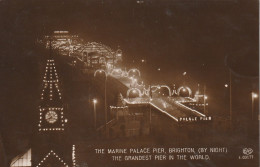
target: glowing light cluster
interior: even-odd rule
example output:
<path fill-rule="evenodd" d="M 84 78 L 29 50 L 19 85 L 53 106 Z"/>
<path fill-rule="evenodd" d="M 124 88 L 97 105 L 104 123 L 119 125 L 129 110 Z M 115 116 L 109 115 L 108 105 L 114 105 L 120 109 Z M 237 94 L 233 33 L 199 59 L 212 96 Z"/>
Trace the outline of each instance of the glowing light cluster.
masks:
<path fill-rule="evenodd" d="M 252 92 L 252 98 L 257 98 L 259 96 L 257 94 Z"/>
<path fill-rule="evenodd" d="M 47 62 L 46 68 L 43 81 L 44 85 L 43 90 L 42 88 L 41 98 L 43 101 L 46 96 L 48 92 L 48 99 L 52 101 L 54 96 L 54 92 L 53 88 L 54 86 L 56 90 L 58 95 L 59 99 L 61 99 L 61 94 L 58 83 L 59 81 L 56 69 L 54 60 L 52 59 L 48 59 Z M 49 92 L 46 91 L 49 89 Z"/>
<path fill-rule="evenodd" d="M 119 68 L 115 68 L 111 70 L 110 75 L 111 75 L 115 77 L 121 77 L 125 78 L 134 79 L 134 77 L 130 74 L 135 73 L 137 73 L 140 78 L 141 74 L 140 70 L 136 69 L 137 68 L 131 69 L 130 69 L 127 71 L 123 71 L 123 70 Z"/>
<path fill-rule="evenodd" d="M 167 88 L 169 92 L 169 96 L 171 96 L 172 95 L 170 87 L 166 85 L 153 85 L 152 87 L 151 85 L 152 92 L 156 92 L 158 90 L 162 88 Z M 152 89 L 155 88 L 154 90 Z"/>
<path fill-rule="evenodd" d="M 192 103 L 188 105 L 197 106 L 203 106 L 205 105 L 203 104 L 196 104 L 198 103 L 194 104 Z M 208 105 L 208 103 L 205 104 L 206 105 Z"/>
<path fill-rule="evenodd" d="M 64 121 L 64 115 L 63 110 L 65 110 L 61 107 L 47 107 L 49 108 L 43 107 L 45 108 L 40 108 L 39 119 L 40 117 L 38 125 L 39 129 L 37 130 L 42 131 L 62 131 L 64 130 L 63 126 L 64 128 L 64 123 L 67 121 Z M 55 111 L 60 112 L 61 126 L 63 127 L 55 128 L 42 128 L 43 124 L 43 118 L 44 120 L 43 112 L 47 110 L 48 111 Z"/>
<path fill-rule="evenodd" d="M 124 99 L 125 102 L 129 104 L 149 104 L 149 101 L 141 101 L 137 102 L 139 101 L 134 101 L 132 102 L 126 99 Z"/>
<path fill-rule="evenodd" d="M 101 69 L 99 69 L 94 72 L 94 76 L 95 78 L 97 74 L 102 74 L 103 72 L 106 76 L 107 78 L 108 74 L 105 70 Z"/>
<path fill-rule="evenodd" d="M 130 69 L 127 73 L 127 74 L 129 77 L 131 73 L 137 73 L 139 76 L 140 78 L 141 74 L 141 73 L 138 69 L 134 68 L 135 69 Z"/>
<path fill-rule="evenodd" d="M 93 99 L 93 103 L 96 104 L 97 103 L 97 99 Z"/>
<path fill-rule="evenodd" d="M 39 119 L 38 127 L 39 127 L 38 131 L 63 131 L 64 129 L 64 123 L 67 121 L 64 121 L 64 115 L 63 110 L 64 110 L 62 106 L 60 107 L 51 107 L 53 106 L 48 107 L 44 106 L 40 106 Z M 55 65 L 54 59 L 48 59 L 47 62 L 44 76 L 43 83 L 43 87 L 41 95 L 41 99 L 44 100 L 54 101 L 55 100 L 61 100 L 61 93 L 59 87 L 59 81 L 58 76 Z M 43 122 L 47 123 L 46 120 L 44 121 L 45 117 L 44 114 L 49 111 L 52 111 L 57 113 L 57 118 L 60 122 L 59 126 L 55 125 L 57 127 L 45 127 Z M 48 101 L 47 104 L 49 103 Z"/>
<path fill-rule="evenodd" d="M 129 107 L 127 106 L 119 107 L 115 106 L 110 106 L 111 109 L 125 109 Z"/>
<path fill-rule="evenodd" d="M 38 130 L 40 131 L 64 131 L 64 128 L 42 128 L 40 129 Z"/>
<path fill-rule="evenodd" d="M 49 156 L 53 156 L 59 160 L 65 167 L 70 167 L 65 163 L 67 162 L 63 162 L 65 161 L 57 155 L 52 149 L 40 162 L 36 167 L 38 167 L 42 166 L 43 162 L 47 160 Z"/>
<path fill-rule="evenodd" d="M 171 94 L 171 90 L 169 86 L 165 85 L 154 85 L 150 87 L 146 89 L 143 85 L 142 90 L 142 92 L 140 89 L 136 88 L 132 88 L 128 89 L 127 93 L 127 97 L 129 97 L 129 94 L 132 93 L 138 93 L 138 97 L 141 97 L 146 95 L 147 96 L 151 95 L 150 94 L 150 88 L 153 93 L 161 89 L 162 88 L 167 88 L 169 93 L 169 96 L 173 95 Z"/>
<path fill-rule="evenodd" d="M 111 75 L 115 77 L 128 77 L 126 76 L 125 76 L 125 72 L 123 71 L 119 68 L 115 68 L 113 69 L 108 73 Z"/>
<path fill-rule="evenodd" d="M 72 161 L 73 167 L 76 167 L 76 152 L 75 145 L 72 145 Z"/>
<path fill-rule="evenodd" d="M 54 31 L 55 34 L 65 33 L 69 33 L 69 31 Z"/>

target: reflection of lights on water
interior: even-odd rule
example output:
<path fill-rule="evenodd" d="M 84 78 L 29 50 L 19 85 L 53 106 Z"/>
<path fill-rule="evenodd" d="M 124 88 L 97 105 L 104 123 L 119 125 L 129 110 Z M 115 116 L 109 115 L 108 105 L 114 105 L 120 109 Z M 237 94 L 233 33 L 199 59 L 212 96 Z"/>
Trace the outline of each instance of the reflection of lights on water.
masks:
<path fill-rule="evenodd" d="M 96 104 L 97 103 L 97 99 L 93 99 L 93 103 Z"/>
<path fill-rule="evenodd" d="M 156 70 L 160 71 L 162 69 L 159 68 Z"/>
<path fill-rule="evenodd" d="M 227 88 L 228 86 L 228 84 L 223 85 Z"/>

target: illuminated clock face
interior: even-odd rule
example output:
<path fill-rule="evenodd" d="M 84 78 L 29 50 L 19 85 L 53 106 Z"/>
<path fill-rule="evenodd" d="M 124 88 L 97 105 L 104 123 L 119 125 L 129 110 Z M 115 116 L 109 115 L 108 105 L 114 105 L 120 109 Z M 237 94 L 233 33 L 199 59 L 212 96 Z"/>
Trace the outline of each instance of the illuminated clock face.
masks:
<path fill-rule="evenodd" d="M 45 116 L 45 118 L 47 121 L 47 122 L 51 123 L 55 123 L 57 121 L 58 117 L 57 113 L 54 111 L 48 111 Z"/>

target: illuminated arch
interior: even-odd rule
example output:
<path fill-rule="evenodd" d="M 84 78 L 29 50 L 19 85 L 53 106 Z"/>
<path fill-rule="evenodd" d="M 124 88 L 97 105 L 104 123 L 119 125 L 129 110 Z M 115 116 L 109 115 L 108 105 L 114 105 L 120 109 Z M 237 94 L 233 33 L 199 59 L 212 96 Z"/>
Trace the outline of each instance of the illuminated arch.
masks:
<path fill-rule="evenodd" d="M 138 88 L 132 88 L 128 89 L 127 93 L 127 97 L 129 97 L 130 92 L 134 91 L 133 92 L 134 93 L 136 92 L 134 92 L 135 90 L 138 94 L 138 97 L 141 97 L 142 93 L 141 92 Z"/>
<path fill-rule="evenodd" d="M 127 73 L 129 77 L 130 72 L 134 72 L 133 73 L 137 72 L 140 78 L 141 74 L 140 71 L 138 69 L 134 68 L 135 69 L 130 69 Z"/>
<path fill-rule="evenodd" d="M 97 73 L 101 73 L 99 74 L 104 73 L 105 73 L 106 77 L 107 76 L 107 72 L 106 71 L 102 69 L 99 69 L 94 72 L 94 77 L 96 77 Z"/>
<path fill-rule="evenodd" d="M 172 95 L 170 87 L 166 85 L 158 85 L 154 86 L 151 86 L 151 90 L 152 88 L 156 88 L 157 89 L 151 91 L 154 92 L 155 92 L 159 89 L 163 88 L 167 88 L 169 93 L 169 97 L 170 96 Z"/>
<path fill-rule="evenodd" d="M 178 88 L 177 91 L 177 95 L 179 96 L 180 95 L 180 91 L 183 89 L 186 90 L 187 89 L 190 97 L 192 94 L 192 92 L 190 88 L 186 86 L 182 86 Z"/>

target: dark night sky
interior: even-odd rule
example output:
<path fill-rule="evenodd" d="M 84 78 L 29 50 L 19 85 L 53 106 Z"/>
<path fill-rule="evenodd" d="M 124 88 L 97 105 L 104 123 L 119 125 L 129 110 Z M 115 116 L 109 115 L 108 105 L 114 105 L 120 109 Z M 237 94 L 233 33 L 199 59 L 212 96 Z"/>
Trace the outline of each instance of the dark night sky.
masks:
<path fill-rule="evenodd" d="M 31 67 L 37 69 L 38 59 L 34 44 L 36 39 L 54 30 L 68 30 L 83 37 L 87 41 L 101 42 L 116 50 L 119 46 L 122 50 L 124 58 L 128 65 L 139 67 L 137 63 L 128 63 L 133 61 L 137 62 L 146 58 L 147 64 L 141 68 L 147 79 L 152 82 L 171 83 L 181 83 L 181 74 L 186 70 L 190 86 L 194 88 L 199 83 L 206 82 L 209 92 L 214 100 L 222 97 L 218 96 L 224 91 L 223 86 L 228 80 L 228 69 L 225 65 L 225 57 L 229 57 L 230 66 L 240 75 L 253 76 L 258 76 L 258 0 L 144 0 L 144 4 L 137 4 L 135 0 L 88 0 L 75 0 L 71 1 L 65 0 L 11 0 L 7 1 L 3 0 L 0 3 L 0 80 L 1 108 L 15 102 L 19 105 L 19 98 L 37 84 L 30 77 L 37 76 L 37 72 L 32 71 Z M 28 104 L 35 96 L 24 96 Z M 158 67 L 162 68 L 160 72 L 155 72 Z M 7 99 L 6 94 L 10 95 L 12 100 Z M 9 117 L 16 116 L 10 112 Z M 0 114 L 5 113 L 0 110 Z"/>
<path fill-rule="evenodd" d="M 15 48 L 19 55 L 20 60 L 29 53 L 36 38 L 41 36 L 54 30 L 68 30 L 83 37 L 87 41 L 92 41 L 101 42 L 116 50 L 119 46 L 123 51 L 123 55 L 126 63 L 131 67 L 141 67 L 136 63 L 131 64 L 132 61 L 138 62 L 145 57 L 147 64 L 141 70 L 150 82 L 171 83 L 178 83 L 181 78 L 181 74 L 186 71 L 191 85 L 197 85 L 197 83 L 202 83 L 206 80 L 219 80 L 216 84 L 220 87 L 228 81 L 227 67 L 225 67 L 225 57 L 229 57 L 230 66 L 238 73 L 248 76 L 258 76 L 258 0 L 187 0 L 144 0 L 144 4 L 139 4 L 134 0 L 123 1 L 119 0 L 113 0 L 101 1 L 93 0 L 89 1 L 85 0 L 67 1 L 63 0 L 25 1 L 1 1 L 0 11 L 1 29 L 2 52 L 1 56 L 5 57 L 7 62 L 11 59 L 17 59 L 17 55 L 9 52 Z M 161 69 L 160 73 L 155 70 L 160 67 Z"/>
<path fill-rule="evenodd" d="M 119 46 L 123 50 L 124 56 L 127 60 L 146 58 L 151 66 L 159 67 L 163 65 L 162 71 L 176 71 L 173 75 L 182 71 L 186 71 L 201 70 L 204 63 L 215 70 L 224 64 L 224 56 L 234 56 L 251 67 L 256 66 L 251 70 L 247 68 L 240 72 L 256 75 L 258 58 L 258 4 L 256 0 L 245 1 L 229 0 L 220 0 L 222 1 L 211 0 L 207 1 L 203 0 L 146 1 L 142 4 L 137 4 L 136 1 L 121 1 L 117 0 L 105 1 L 88 1 L 84 0 L 80 1 L 48 1 L 2 1 L 1 13 L 3 30 L 1 35 L 2 39 L 8 38 L 9 41 L 4 40 L 5 45 L 9 42 L 17 46 L 17 42 L 27 46 L 39 36 L 50 31 L 64 29 L 80 35 L 87 41 L 94 41 L 101 42 L 115 49 Z"/>

